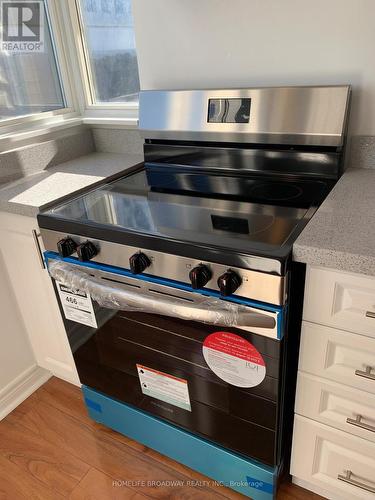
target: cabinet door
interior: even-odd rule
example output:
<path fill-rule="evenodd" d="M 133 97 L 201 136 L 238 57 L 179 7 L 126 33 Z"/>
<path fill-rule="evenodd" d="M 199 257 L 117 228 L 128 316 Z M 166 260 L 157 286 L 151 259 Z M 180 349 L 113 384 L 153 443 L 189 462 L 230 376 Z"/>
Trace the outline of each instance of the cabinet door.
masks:
<path fill-rule="evenodd" d="M 330 381 L 302 372 L 298 372 L 298 380 L 296 398 L 295 410 L 297 414 L 307 417 L 368 440 L 375 443 L 375 395 L 362 391 L 334 382 Z"/>
<path fill-rule="evenodd" d="M 55 375 L 74 383 L 78 384 L 78 378 L 53 288 L 47 270 L 42 268 L 38 251 L 31 231 L 38 228 L 36 219 L 12 214 L 0 213 L 0 242 L 1 250 L 7 271 L 10 277 L 11 283 L 38 365 L 49 370 Z"/>
<path fill-rule="evenodd" d="M 315 268 L 308 268 L 306 278 L 305 295 L 303 316 L 304 320 L 330 326 L 375 338 L 375 278 L 362 275 L 357 275 L 325 269 Z"/>
<path fill-rule="evenodd" d="M 291 473 L 294 477 L 314 485 L 323 490 L 330 492 L 328 499 L 347 500 L 357 499 L 362 500 L 373 500 L 375 496 L 375 444 L 365 440 L 303 417 L 296 415 L 294 425 L 294 433 L 291 466 Z"/>
<path fill-rule="evenodd" d="M 362 390 L 375 394 L 375 339 L 364 336 L 327 327 L 303 321 L 302 328 L 301 343 L 299 359 L 299 370 L 306 372 Z"/>

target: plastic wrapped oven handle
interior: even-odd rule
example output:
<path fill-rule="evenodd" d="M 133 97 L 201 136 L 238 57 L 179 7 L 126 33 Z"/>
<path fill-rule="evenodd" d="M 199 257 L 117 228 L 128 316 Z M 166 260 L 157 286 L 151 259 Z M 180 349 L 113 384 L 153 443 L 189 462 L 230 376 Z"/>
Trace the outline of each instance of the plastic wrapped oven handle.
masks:
<path fill-rule="evenodd" d="M 249 311 L 246 307 L 211 297 L 200 296 L 196 294 L 191 294 L 197 297 L 197 301 L 188 302 L 182 299 L 161 294 L 157 296 L 148 290 L 142 289 L 128 290 L 119 286 L 110 285 L 99 278 L 93 277 L 76 266 L 60 261 L 50 261 L 48 266 L 51 277 L 68 287 L 86 292 L 102 307 L 127 311 L 134 311 L 158 314 L 193 321 L 224 326 L 240 326 L 262 328 L 274 328 L 276 323 L 273 317 L 260 313 Z"/>

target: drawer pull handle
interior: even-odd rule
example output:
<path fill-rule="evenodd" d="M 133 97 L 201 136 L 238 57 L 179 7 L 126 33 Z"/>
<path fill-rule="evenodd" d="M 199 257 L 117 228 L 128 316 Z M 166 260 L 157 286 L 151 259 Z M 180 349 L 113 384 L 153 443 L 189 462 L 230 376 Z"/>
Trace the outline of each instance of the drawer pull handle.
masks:
<path fill-rule="evenodd" d="M 375 380 L 375 374 L 371 374 L 372 368 L 371 366 L 366 366 L 366 368 L 363 372 L 363 370 L 355 370 L 355 375 L 369 379 L 374 380 Z"/>
<path fill-rule="evenodd" d="M 375 319 L 375 312 L 371 311 L 366 311 L 365 315 L 366 317 Z"/>
<path fill-rule="evenodd" d="M 355 486 L 372 493 L 375 493 L 375 487 L 372 487 L 354 479 L 353 480 L 351 476 L 353 475 L 352 471 L 349 470 L 345 471 L 345 474 L 338 474 L 337 479 L 341 481 L 345 482 L 353 486 Z"/>
<path fill-rule="evenodd" d="M 352 425 L 375 433 L 375 426 L 368 425 L 361 421 L 362 420 L 362 416 L 357 414 L 355 419 L 349 418 L 345 419 L 347 423 Z"/>

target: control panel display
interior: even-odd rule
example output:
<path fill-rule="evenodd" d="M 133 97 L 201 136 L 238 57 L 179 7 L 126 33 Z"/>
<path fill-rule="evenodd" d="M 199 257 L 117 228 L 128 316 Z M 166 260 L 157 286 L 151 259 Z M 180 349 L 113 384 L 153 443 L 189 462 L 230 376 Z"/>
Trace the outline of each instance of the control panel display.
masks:
<path fill-rule="evenodd" d="M 208 123 L 249 123 L 251 100 L 250 98 L 222 98 L 218 99 L 209 99 L 208 106 Z"/>

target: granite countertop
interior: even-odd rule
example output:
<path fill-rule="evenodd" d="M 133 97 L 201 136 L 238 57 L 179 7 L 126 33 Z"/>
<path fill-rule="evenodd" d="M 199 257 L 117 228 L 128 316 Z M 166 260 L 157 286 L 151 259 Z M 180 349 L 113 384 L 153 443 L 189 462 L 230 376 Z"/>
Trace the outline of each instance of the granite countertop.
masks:
<path fill-rule="evenodd" d="M 375 169 L 351 169 L 345 172 L 296 241 L 293 248 L 293 257 L 295 261 L 303 262 L 308 264 L 327 267 L 345 271 L 375 276 Z"/>
<path fill-rule="evenodd" d="M 28 216 L 35 216 L 44 206 L 90 186 L 94 186 L 104 180 L 112 177 L 143 161 L 143 156 L 138 154 L 92 153 L 27 176 L 16 181 L 5 184 L 0 187 L 0 211 L 13 213 Z"/>

